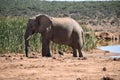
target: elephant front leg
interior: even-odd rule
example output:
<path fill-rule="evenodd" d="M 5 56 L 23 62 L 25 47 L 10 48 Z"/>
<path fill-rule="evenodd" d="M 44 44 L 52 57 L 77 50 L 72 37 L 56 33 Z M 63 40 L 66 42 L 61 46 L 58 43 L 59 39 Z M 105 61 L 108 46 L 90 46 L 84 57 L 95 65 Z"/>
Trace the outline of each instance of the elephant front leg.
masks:
<path fill-rule="evenodd" d="M 28 56 L 28 48 L 29 44 L 28 40 L 25 40 L 25 52 L 27 58 Z"/>
<path fill-rule="evenodd" d="M 28 47 L 25 47 L 25 52 L 27 58 L 28 56 Z"/>
<path fill-rule="evenodd" d="M 42 41 L 42 56 L 45 57 L 51 57 L 49 45 L 49 42 L 51 41 L 44 39 Z"/>

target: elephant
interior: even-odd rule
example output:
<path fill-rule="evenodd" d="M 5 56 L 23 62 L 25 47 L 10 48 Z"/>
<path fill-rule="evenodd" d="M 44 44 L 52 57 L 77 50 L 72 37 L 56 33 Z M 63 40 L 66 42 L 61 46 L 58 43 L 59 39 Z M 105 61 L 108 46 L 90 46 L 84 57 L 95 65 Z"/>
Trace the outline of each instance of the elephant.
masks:
<path fill-rule="evenodd" d="M 39 33 L 41 34 L 42 48 L 42 56 L 45 57 L 51 57 L 50 50 L 49 46 L 50 42 L 51 41 L 55 43 L 67 45 L 71 47 L 72 47 L 73 51 L 73 57 L 78 57 L 77 54 L 78 51 L 79 53 L 79 57 L 83 57 L 83 55 L 81 51 L 81 50 L 83 46 L 83 31 L 82 27 L 78 24 L 78 22 L 73 19 L 69 17 L 51 17 L 47 15 L 41 14 L 29 19 L 27 25 L 26 31 L 24 36 L 25 42 L 25 49 L 26 57 L 28 57 L 28 51 L 29 41 L 29 37 L 35 33 Z"/>

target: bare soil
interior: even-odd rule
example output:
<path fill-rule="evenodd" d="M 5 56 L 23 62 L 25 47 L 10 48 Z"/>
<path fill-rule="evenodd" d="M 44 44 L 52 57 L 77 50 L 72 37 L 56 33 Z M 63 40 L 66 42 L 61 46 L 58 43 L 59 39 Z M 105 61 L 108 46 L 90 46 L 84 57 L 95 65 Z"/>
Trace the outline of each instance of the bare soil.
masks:
<path fill-rule="evenodd" d="M 26 58 L 24 54 L 20 54 L 11 53 L 1 54 L 0 57 L 0 80 L 120 80 L 120 59 L 105 58 L 102 56 L 106 56 L 113 55 L 107 51 L 101 51 L 96 49 L 88 52 L 83 51 L 84 55 L 87 58 L 76 58 L 72 57 L 72 54 L 68 52 L 61 56 L 58 54 L 52 54 L 52 57 L 49 58 L 45 57 L 40 57 L 42 56 L 38 53 L 33 52 L 31 53 L 29 58 Z"/>

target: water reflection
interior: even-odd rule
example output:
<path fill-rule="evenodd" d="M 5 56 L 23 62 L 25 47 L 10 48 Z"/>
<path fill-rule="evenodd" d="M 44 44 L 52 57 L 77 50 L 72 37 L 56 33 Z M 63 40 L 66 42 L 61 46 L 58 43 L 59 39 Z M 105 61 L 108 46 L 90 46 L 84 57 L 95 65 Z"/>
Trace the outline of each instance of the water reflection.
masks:
<path fill-rule="evenodd" d="M 103 50 L 112 52 L 116 53 L 120 53 L 120 41 L 99 41 L 97 44 L 97 48 Z"/>
<path fill-rule="evenodd" d="M 120 45 L 115 45 L 111 46 L 104 46 L 98 47 L 99 49 L 112 52 L 116 53 L 120 53 Z"/>
<path fill-rule="evenodd" d="M 99 40 L 98 42 L 97 40 L 97 45 L 95 46 L 99 47 L 102 46 L 106 46 L 119 45 L 120 43 L 120 41 L 118 39 L 117 41 L 113 40 L 107 41 L 103 40 Z"/>

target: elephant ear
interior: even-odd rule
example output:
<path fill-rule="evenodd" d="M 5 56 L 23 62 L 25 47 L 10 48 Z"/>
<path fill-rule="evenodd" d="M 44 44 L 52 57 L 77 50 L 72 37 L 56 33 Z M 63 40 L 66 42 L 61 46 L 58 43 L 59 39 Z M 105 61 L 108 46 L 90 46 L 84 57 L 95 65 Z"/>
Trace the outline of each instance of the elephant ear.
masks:
<path fill-rule="evenodd" d="M 48 27 L 52 25 L 52 22 L 49 16 L 45 15 L 40 15 L 36 17 L 36 20 L 37 26 L 41 26 Z"/>

